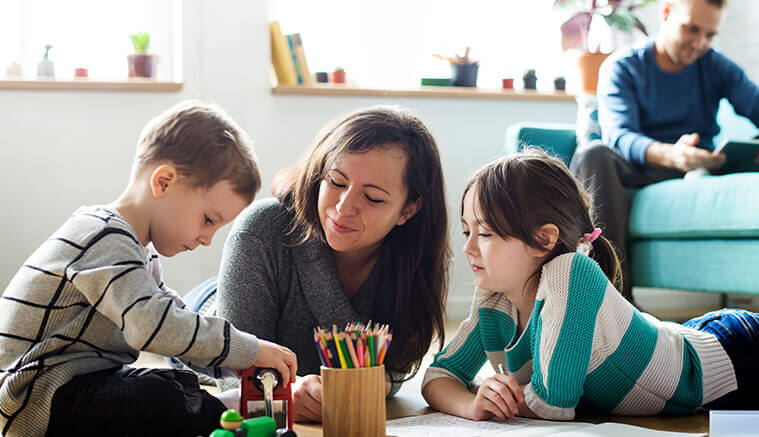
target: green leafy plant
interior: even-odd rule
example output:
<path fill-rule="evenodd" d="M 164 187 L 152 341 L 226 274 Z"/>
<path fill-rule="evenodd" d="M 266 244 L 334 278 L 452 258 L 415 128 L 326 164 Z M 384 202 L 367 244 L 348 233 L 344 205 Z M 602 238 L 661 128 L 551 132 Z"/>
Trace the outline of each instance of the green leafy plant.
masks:
<path fill-rule="evenodd" d="M 334 71 L 338 72 L 339 71 L 344 71 L 344 68 L 339 66 L 337 67 L 336 67 Z"/>
<path fill-rule="evenodd" d="M 131 40 L 134 47 L 135 53 L 146 53 L 150 46 L 150 32 L 138 32 L 138 33 L 130 35 L 129 36 Z"/>
<path fill-rule="evenodd" d="M 631 32 L 637 28 L 646 36 L 648 31 L 635 13 L 636 9 L 652 4 L 658 0 L 554 0 L 554 9 L 568 17 L 561 26 L 563 50 L 578 49 L 593 53 L 600 53 L 600 47 L 590 47 L 588 38 L 591 28 L 591 23 L 595 17 L 601 17 L 610 28 L 623 32 Z"/>

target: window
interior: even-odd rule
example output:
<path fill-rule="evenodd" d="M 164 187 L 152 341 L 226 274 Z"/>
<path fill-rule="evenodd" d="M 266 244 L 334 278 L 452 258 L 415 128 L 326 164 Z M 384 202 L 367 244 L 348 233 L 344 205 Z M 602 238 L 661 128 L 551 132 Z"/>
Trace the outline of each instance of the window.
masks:
<path fill-rule="evenodd" d="M 284 33 L 300 32 L 311 72 L 332 71 L 339 66 L 345 69 L 350 80 L 367 87 L 417 87 L 421 77 L 451 77 L 449 63 L 433 58 L 435 53 L 445 56 L 462 55 L 467 46 L 471 47 L 470 56 L 479 62 L 478 86 L 484 88 L 500 88 L 502 78 L 512 77 L 519 84 L 526 69 L 536 69 L 538 78 L 538 88 L 551 89 L 555 76 L 572 76 L 576 71 L 574 55 L 561 52 L 560 24 L 563 17 L 553 7 L 553 0 L 437 0 L 329 0 L 317 1 L 295 0 L 269 0 L 270 19 L 278 20 Z M 607 45 L 614 44 L 618 47 L 632 41 L 614 37 L 615 41 L 608 42 L 601 48 L 609 52 Z M 604 38 L 612 38 L 611 31 Z M 653 13 L 656 7 L 648 7 Z"/>
<path fill-rule="evenodd" d="M 90 79 L 111 80 L 126 79 L 128 75 L 127 56 L 134 51 L 128 35 L 143 31 L 151 32 L 150 52 L 158 56 L 156 79 L 163 81 L 181 81 L 181 0 L 138 0 L 122 1 L 72 0 L 67 1 L 45 0 L 4 0 L 0 5 L 0 60 L 3 77 L 7 65 L 13 62 L 21 65 L 23 79 L 37 79 L 37 65 L 43 56 L 46 44 L 52 44 L 49 59 L 55 63 L 55 78 L 67 80 L 74 78 L 74 69 L 80 67 L 88 68 Z"/>
<path fill-rule="evenodd" d="M 450 77 L 450 67 L 447 62 L 433 58 L 434 52 L 444 56 L 463 55 L 466 45 L 471 47 L 470 57 L 480 62 L 478 86 L 486 88 L 499 88 L 501 78 L 512 77 L 519 81 L 527 68 L 536 68 L 539 78 L 538 87 L 552 87 L 552 77 L 565 74 L 562 70 L 564 55 L 561 50 L 558 18 L 552 11 L 552 1 L 482 0 L 457 1 L 401 0 L 329 0 L 314 2 L 299 0 L 271 0 L 270 17 L 279 21 L 284 33 L 300 32 L 311 71 L 332 71 L 338 66 L 345 68 L 348 77 L 364 86 L 382 86 L 411 87 L 419 85 L 421 77 Z"/>

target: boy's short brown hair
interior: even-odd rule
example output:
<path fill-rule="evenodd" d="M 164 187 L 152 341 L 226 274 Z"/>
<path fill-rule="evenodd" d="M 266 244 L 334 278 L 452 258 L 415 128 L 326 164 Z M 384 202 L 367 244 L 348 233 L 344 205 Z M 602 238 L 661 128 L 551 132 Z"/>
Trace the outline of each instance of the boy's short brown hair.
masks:
<path fill-rule="evenodd" d="M 229 180 L 236 193 L 247 197 L 250 203 L 261 186 L 261 177 L 248 135 L 218 106 L 194 100 L 187 100 L 176 105 L 149 121 L 140 134 L 135 161 L 136 168 L 143 168 L 150 164 L 162 161 L 170 161 L 193 187 L 208 188 L 223 180 Z"/>

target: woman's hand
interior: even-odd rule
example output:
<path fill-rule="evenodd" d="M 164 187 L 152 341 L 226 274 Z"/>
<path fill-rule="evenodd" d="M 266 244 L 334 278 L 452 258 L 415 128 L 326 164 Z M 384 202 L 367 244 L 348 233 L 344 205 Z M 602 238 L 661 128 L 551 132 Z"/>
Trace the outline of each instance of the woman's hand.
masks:
<path fill-rule="evenodd" d="M 293 403 L 294 421 L 299 422 L 308 422 L 306 421 L 318 422 L 322 422 L 322 410 L 321 406 L 322 392 L 322 386 L 320 376 L 312 374 L 301 378 L 299 377 L 293 385 Z"/>
<path fill-rule="evenodd" d="M 519 413 L 518 404 L 524 401 L 524 395 L 522 389 L 513 377 L 499 374 L 496 374 L 484 380 L 482 384 L 479 388 L 474 399 L 469 406 L 467 413 L 468 417 L 473 420 L 488 420 L 494 415 L 503 420 L 507 420 L 514 417 Z"/>

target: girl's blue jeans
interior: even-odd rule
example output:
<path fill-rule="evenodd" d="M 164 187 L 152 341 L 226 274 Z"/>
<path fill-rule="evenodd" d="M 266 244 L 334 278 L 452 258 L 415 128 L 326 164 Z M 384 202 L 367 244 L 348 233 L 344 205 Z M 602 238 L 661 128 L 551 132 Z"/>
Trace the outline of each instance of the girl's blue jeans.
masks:
<path fill-rule="evenodd" d="M 717 337 L 731 360 L 736 374 L 738 389 L 705 405 L 704 409 L 759 409 L 759 314 L 737 309 L 723 309 L 708 313 L 685 322 L 684 326 L 710 333 Z"/>

